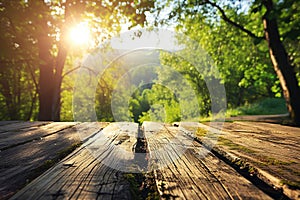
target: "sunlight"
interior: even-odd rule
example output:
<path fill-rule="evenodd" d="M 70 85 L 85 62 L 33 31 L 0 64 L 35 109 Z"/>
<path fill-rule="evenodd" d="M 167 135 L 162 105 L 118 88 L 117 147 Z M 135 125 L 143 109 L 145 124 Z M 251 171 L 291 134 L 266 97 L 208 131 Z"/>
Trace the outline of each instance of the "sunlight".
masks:
<path fill-rule="evenodd" d="M 78 45 L 86 45 L 90 42 L 91 38 L 91 36 L 89 28 L 87 23 L 82 23 L 84 22 L 80 23 L 71 29 L 69 34 L 70 40 L 73 44 Z"/>

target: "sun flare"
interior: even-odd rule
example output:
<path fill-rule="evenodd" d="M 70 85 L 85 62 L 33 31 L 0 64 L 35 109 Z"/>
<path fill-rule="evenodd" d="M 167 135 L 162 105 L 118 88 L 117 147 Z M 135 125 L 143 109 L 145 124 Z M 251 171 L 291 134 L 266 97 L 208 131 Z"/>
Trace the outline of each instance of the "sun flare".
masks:
<path fill-rule="evenodd" d="M 72 28 L 71 28 L 69 36 L 70 37 L 70 41 L 74 44 L 79 45 L 87 45 L 90 41 L 91 37 L 90 35 L 90 31 L 87 23 L 79 23 L 79 24 Z"/>

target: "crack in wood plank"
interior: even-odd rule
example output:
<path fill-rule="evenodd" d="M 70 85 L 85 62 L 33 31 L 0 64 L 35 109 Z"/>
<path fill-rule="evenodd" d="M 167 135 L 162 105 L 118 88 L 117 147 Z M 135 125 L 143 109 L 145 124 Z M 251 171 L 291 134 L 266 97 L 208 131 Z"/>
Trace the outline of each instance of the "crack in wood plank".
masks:
<path fill-rule="evenodd" d="M 156 123 L 150 122 L 143 124 L 150 152 L 150 163 L 153 164 L 153 159 L 156 165 L 154 169 L 156 176 L 156 183 L 160 193 L 161 198 L 165 199 L 176 196 L 179 199 L 243 199 L 247 198 L 264 199 L 271 199 L 271 198 L 258 189 L 249 181 L 240 175 L 232 168 L 217 158 L 210 152 L 206 152 L 206 156 L 202 151 L 207 151 L 205 148 L 193 141 L 193 145 L 186 146 L 186 151 L 178 150 L 187 141 L 183 141 L 184 137 L 181 137 L 178 143 L 161 144 L 160 139 L 164 137 L 168 141 L 174 140 L 174 137 L 181 131 L 180 127 L 173 127 L 165 126 L 166 131 L 160 131 L 156 133 L 153 130 Z M 163 125 L 159 124 L 157 126 L 161 127 Z M 150 131 L 146 131 L 149 126 Z M 158 151 L 161 147 L 162 151 Z M 199 156 L 194 155 L 199 154 Z"/>

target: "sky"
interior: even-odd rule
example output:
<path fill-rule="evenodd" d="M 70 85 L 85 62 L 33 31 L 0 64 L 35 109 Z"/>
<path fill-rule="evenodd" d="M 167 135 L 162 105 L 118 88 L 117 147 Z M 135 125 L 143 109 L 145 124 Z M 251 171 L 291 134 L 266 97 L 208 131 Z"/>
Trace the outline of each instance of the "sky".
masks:
<path fill-rule="evenodd" d="M 148 48 L 163 49 L 168 51 L 172 51 L 182 49 L 180 48 L 183 48 L 176 44 L 177 42 L 174 31 L 166 29 L 149 30 L 149 31 L 145 29 L 141 29 L 137 30 L 132 30 L 125 32 L 121 33 L 120 36 L 112 38 L 111 40 L 111 44 L 113 48 L 120 49 L 130 49 L 132 50 L 142 48 Z M 137 36 L 136 35 L 141 33 L 141 35 Z"/>

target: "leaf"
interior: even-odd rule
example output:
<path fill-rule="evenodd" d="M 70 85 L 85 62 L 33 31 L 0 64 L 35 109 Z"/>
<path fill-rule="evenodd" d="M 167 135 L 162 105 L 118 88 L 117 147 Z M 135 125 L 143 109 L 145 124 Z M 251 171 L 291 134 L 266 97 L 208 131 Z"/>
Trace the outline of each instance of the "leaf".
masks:
<path fill-rule="evenodd" d="M 262 6 L 261 2 L 259 5 L 253 7 L 250 12 L 252 13 L 256 13 L 260 11 L 261 11 L 262 7 Z"/>

